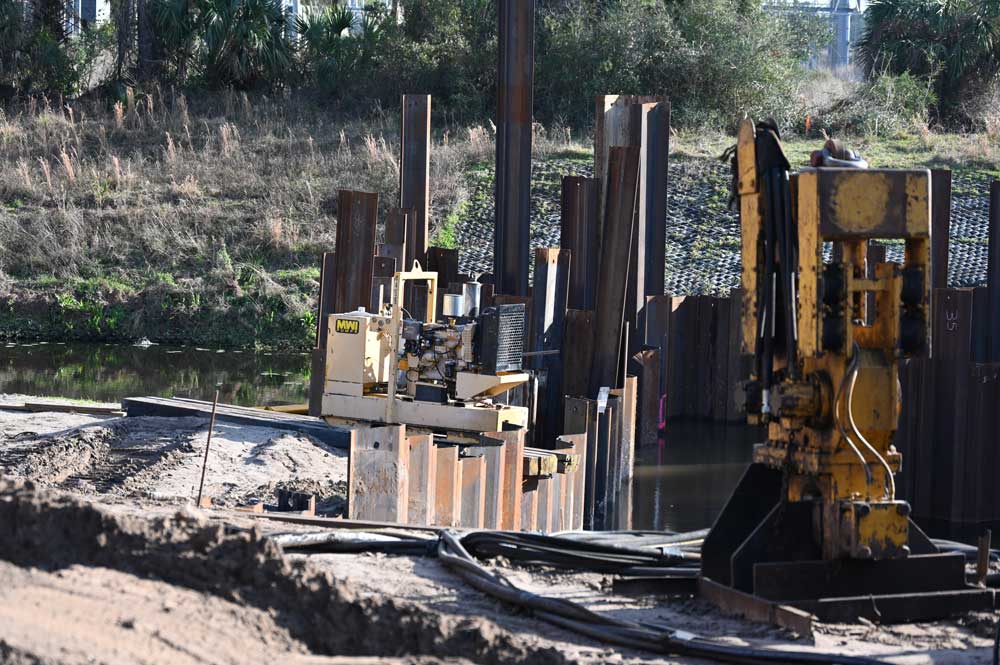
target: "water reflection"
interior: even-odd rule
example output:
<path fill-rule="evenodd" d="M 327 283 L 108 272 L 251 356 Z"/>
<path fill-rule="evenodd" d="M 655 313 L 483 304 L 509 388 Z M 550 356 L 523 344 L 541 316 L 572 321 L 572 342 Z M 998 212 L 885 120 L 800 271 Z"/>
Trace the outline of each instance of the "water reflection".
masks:
<path fill-rule="evenodd" d="M 129 396 L 175 396 L 211 400 L 217 388 L 220 392 L 220 401 L 249 406 L 271 404 L 303 403 L 307 398 L 309 354 L 239 352 L 153 345 L 147 348 L 105 344 L 40 344 L 8 344 L 0 347 L 0 392 L 115 402 Z"/>
<path fill-rule="evenodd" d="M 637 451 L 634 490 L 633 522 L 636 529 L 664 529 L 672 531 L 688 531 L 709 527 L 728 498 L 751 460 L 753 444 L 764 440 L 763 430 L 746 426 L 683 421 L 668 423 L 666 440 L 661 447 L 649 447 Z"/>

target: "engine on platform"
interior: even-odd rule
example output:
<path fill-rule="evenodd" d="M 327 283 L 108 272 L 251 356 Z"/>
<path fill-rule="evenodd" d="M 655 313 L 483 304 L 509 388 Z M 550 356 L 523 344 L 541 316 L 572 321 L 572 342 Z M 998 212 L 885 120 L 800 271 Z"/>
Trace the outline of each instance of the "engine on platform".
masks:
<path fill-rule="evenodd" d="M 463 318 L 431 323 L 410 319 L 402 321 L 398 385 L 406 387 L 404 392 L 420 401 L 444 402 L 450 399 L 465 400 L 480 396 L 478 391 L 471 392 L 467 388 L 483 383 L 462 375 L 467 373 L 482 377 L 520 371 L 522 367 L 524 328 L 524 305 L 502 305 L 486 310 L 476 318 Z"/>

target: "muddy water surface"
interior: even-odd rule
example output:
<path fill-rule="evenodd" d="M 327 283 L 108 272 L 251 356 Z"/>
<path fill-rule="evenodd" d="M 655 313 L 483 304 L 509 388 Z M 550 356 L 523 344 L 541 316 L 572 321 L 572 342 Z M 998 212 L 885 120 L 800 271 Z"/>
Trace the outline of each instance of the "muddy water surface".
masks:
<path fill-rule="evenodd" d="M 636 529 L 664 529 L 672 531 L 687 531 L 710 527 L 751 460 L 753 444 L 763 440 L 763 430 L 746 426 L 691 422 L 670 422 L 667 428 L 667 436 L 662 445 L 637 450 L 634 493 L 634 521 Z"/>
<path fill-rule="evenodd" d="M 132 396 L 173 396 L 211 400 L 216 390 L 220 390 L 220 401 L 248 406 L 305 402 L 308 382 L 309 356 L 303 353 L 262 353 L 154 345 L 146 347 L 103 344 L 69 344 L 38 343 L 0 345 L 0 393 L 34 395 L 113 402 Z"/>

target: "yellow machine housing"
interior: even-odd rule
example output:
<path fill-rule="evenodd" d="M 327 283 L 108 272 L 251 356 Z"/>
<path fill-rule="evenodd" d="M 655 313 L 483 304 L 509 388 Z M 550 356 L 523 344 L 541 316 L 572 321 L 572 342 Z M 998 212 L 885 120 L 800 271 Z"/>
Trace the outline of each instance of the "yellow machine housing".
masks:
<path fill-rule="evenodd" d="M 767 441 L 756 448 L 753 460 L 785 472 L 784 500 L 792 502 L 814 501 L 813 529 L 824 558 L 882 559 L 908 556 L 909 504 L 896 498 L 893 475 L 901 469 L 901 457 L 892 444 L 901 405 L 897 360 L 923 351 L 928 340 L 930 209 L 930 173 L 924 170 L 812 168 L 791 176 L 792 216 L 798 239 L 798 265 L 795 273 L 797 354 L 776 357 L 774 371 L 780 378 L 761 400 L 760 411 L 749 415 L 750 423 L 767 425 Z M 758 182 L 754 124 L 746 119 L 741 127 L 737 155 L 743 250 L 743 351 L 754 354 L 761 323 L 758 318 L 759 271 L 762 264 L 764 197 Z M 875 264 L 872 278 L 867 277 L 867 245 L 873 238 L 903 242 L 905 248 L 903 265 L 887 262 Z M 824 260 L 824 253 L 839 254 L 839 260 Z M 874 294 L 874 311 L 868 311 L 870 294 Z"/>
<path fill-rule="evenodd" d="M 367 392 L 372 392 L 377 385 L 388 383 L 393 364 L 391 360 L 392 350 L 390 331 L 391 318 L 362 311 L 330 316 L 328 322 L 328 342 L 327 350 L 325 392 L 344 395 L 362 396 Z"/>
<path fill-rule="evenodd" d="M 332 423 L 396 423 L 452 435 L 459 440 L 466 436 L 475 440 L 480 432 L 502 431 L 505 426 L 527 426 L 527 408 L 494 403 L 493 398 L 528 380 L 528 375 L 522 372 L 498 372 L 494 374 L 479 371 L 470 363 L 468 370 L 457 372 L 454 382 L 454 397 L 445 401 L 423 401 L 416 398 L 415 381 L 401 381 L 400 377 L 417 368 L 418 357 L 406 352 L 402 343 L 403 319 L 400 304 L 405 283 L 412 281 L 426 282 L 428 289 L 424 321 L 434 322 L 436 318 L 437 273 L 423 271 L 416 262 L 412 271 L 395 273 L 390 301 L 379 314 L 363 311 L 329 315 L 322 416 Z M 463 359 L 471 361 L 472 349 L 465 347 L 461 355 Z"/>

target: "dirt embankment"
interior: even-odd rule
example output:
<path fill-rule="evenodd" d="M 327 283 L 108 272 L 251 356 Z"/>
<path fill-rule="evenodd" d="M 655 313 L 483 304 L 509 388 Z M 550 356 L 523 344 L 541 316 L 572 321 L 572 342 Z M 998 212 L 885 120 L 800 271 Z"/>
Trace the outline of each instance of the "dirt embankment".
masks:
<path fill-rule="evenodd" d="M 108 418 L 62 413 L 23 413 L 0 410 L 0 475 L 19 476 L 0 481 L 0 663 L 248 662 L 357 656 L 464 658 L 483 663 L 673 663 L 693 661 L 620 650 L 560 629 L 475 591 L 434 558 L 369 554 L 283 554 L 270 538 L 274 534 L 317 530 L 224 510 L 202 511 L 191 508 L 205 453 L 207 419 Z M 986 612 L 920 625 L 815 625 L 813 636 L 801 636 L 722 615 L 705 600 L 647 596 L 636 598 L 611 593 L 607 575 L 517 566 L 499 559 L 487 564 L 525 590 L 571 600 L 595 612 L 699 634 L 725 644 L 875 656 L 900 665 L 989 662 L 996 617 Z M 310 439 L 272 430 L 217 423 L 208 460 L 205 489 L 221 508 L 254 498 L 271 503 L 278 485 L 316 493 L 330 513 L 338 513 L 346 476 L 346 455 Z M 233 657 L 232 644 L 240 638 L 254 656 Z"/>
<path fill-rule="evenodd" d="M 568 661 L 554 651 L 525 648 L 518 637 L 483 619 L 458 620 L 427 613 L 416 605 L 383 597 L 361 597 L 349 584 L 304 562 L 290 563 L 277 546 L 254 529 L 231 529 L 189 509 L 149 519 L 79 500 L 74 497 L 37 488 L 31 482 L 0 480 L 0 557 L 17 565 L 55 571 L 79 565 L 120 570 L 141 578 L 155 579 L 190 590 L 207 592 L 221 599 L 270 612 L 293 639 L 320 654 L 395 656 L 402 654 L 434 654 L 446 657 L 467 657 L 482 663 L 563 663 Z"/>
<path fill-rule="evenodd" d="M 92 419 L 64 428 L 35 414 L 5 414 L 0 415 L 0 473 L 29 479 L 36 483 L 70 490 L 83 495 L 117 499 L 132 498 L 174 505 L 191 499 L 197 494 L 207 441 L 207 421 L 202 418 L 140 418 Z M 261 427 L 241 427 L 219 422 L 216 426 L 206 465 L 205 492 L 217 505 L 232 506 L 252 501 L 275 502 L 278 487 L 316 494 L 320 513 L 335 514 L 342 511 L 346 494 L 347 454 L 308 437 Z"/>

